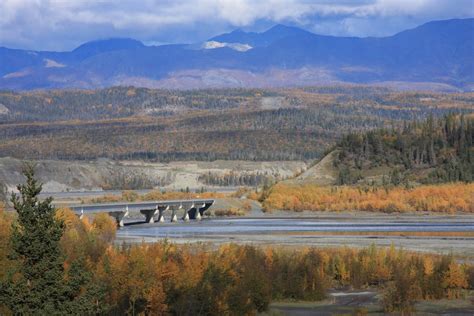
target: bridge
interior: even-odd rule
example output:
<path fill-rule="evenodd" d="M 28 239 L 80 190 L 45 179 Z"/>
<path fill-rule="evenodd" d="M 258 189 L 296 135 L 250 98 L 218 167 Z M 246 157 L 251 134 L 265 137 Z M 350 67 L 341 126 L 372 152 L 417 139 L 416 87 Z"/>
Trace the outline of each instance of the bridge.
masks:
<path fill-rule="evenodd" d="M 184 221 L 195 220 L 200 220 L 205 212 L 215 201 L 211 199 L 195 199 L 193 200 L 177 200 L 157 201 L 135 202 L 104 203 L 98 204 L 82 204 L 69 206 L 73 211 L 81 217 L 86 214 L 102 213 L 106 213 L 115 218 L 119 227 L 124 227 L 124 218 L 128 217 L 131 212 L 142 213 L 145 217 L 145 223 L 164 222 L 166 214 L 169 214 L 169 221 L 176 222 L 179 218 Z"/>

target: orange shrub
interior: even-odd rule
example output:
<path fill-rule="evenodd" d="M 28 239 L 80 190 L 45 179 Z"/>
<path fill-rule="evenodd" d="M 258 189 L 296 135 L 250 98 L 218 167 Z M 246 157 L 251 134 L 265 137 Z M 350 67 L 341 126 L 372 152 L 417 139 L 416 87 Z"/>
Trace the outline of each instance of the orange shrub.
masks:
<path fill-rule="evenodd" d="M 372 188 L 364 191 L 357 187 L 325 187 L 313 185 L 292 185 L 278 184 L 273 187 L 264 202 L 264 209 L 269 210 L 284 210 L 301 211 L 305 210 L 314 211 L 357 211 L 380 212 L 419 212 L 423 211 L 449 213 L 463 212 L 474 213 L 474 184 L 455 183 L 455 184 L 432 185 L 422 186 L 412 189 L 397 187 L 389 189 L 379 188 Z"/>

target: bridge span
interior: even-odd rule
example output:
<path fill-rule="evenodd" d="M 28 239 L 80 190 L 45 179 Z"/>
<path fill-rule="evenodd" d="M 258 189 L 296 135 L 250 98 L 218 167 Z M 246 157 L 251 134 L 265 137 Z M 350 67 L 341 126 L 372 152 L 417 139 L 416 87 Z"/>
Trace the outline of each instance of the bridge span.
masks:
<path fill-rule="evenodd" d="M 106 213 L 115 218 L 119 227 L 124 226 L 124 218 L 129 216 L 131 212 L 142 213 L 145 217 L 145 223 L 165 222 L 165 216 L 169 213 L 169 221 L 176 222 L 180 217 L 183 221 L 196 220 L 200 220 L 207 209 L 214 203 L 214 199 L 194 199 L 192 200 L 175 200 L 157 201 L 135 202 L 104 203 L 96 204 L 85 204 L 71 205 L 70 208 L 81 217 L 85 214 Z"/>

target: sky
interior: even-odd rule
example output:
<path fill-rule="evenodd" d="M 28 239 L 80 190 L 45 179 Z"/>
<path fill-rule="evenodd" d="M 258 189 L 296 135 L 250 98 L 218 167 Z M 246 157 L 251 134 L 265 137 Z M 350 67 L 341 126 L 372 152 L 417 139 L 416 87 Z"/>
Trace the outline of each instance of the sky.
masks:
<path fill-rule="evenodd" d="M 342 36 L 388 36 L 433 20 L 474 17 L 474 0 L 119 0 L 0 0 L 0 46 L 36 50 L 49 50 L 64 51 L 71 50 L 83 43 L 92 40 L 116 37 L 135 38 L 149 45 L 156 45 L 170 43 L 195 43 L 204 41 L 216 35 L 240 28 L 247 31 L 263 31 L 276 24 L 282 24 L 300 27 L 319 34 Z"/>

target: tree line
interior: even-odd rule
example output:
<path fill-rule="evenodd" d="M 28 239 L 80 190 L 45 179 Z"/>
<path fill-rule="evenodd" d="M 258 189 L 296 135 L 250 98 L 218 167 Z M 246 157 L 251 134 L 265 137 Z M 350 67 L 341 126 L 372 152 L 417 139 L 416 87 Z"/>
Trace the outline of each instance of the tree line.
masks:
<path fill-rule="evenodd" d="M 168 172 L 166 176 L 154 177 L 152 181 L 146 174 L 137 172 L 131 173 L 118 172 L 111 175 L 106 178 L 101 186 L 105 190 L 132 190 L 151 189 L 157 187 L 163 187 L 169 185 L 172 181 L 171 174 Z"/>
<path fill-rule="evenodd" d="M 254 186 L 252 187 L 261 186 L 267 186 L 283 179 L 283 177 L 277 172 L 270 173 L 257 171 L 258 172 L 233 172 L 223 173 L 211 172 L 209 171 L 208 173 L 200 174 L 198 178 L 199 181 L 207 185 L 220 186 Z"/>

